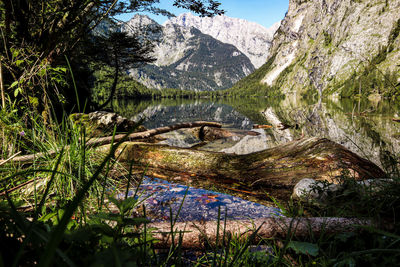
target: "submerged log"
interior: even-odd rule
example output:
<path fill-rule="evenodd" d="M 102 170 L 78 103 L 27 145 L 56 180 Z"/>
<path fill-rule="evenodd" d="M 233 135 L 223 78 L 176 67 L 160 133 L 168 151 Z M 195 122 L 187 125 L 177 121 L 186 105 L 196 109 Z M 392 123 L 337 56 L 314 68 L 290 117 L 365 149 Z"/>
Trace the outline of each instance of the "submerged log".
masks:
<path fill-rule="evenodd" d="M 134 160 L 148 167 L 175 172 L 185 172 L 201 176 L 221 177 L 233 179 L 244 182 L 250 186 L 260 185 L 267 186 L 281 186 L 292 187 L 303 178 L 311 178 L 317 180 L 324 180 L 334 183 L 338 182 L 337 178 L 341 176 L 344 171 L 349 171 L 350 175 L 359 180 L 366 179 L 382 178 L 386 175 L 377 165 L 359 156 L 340 145 L 327 139 L 311 138 L 292 142 L 262 151 L 244 155 L 239 155 L 172 147 L 164 145 L 129 142 L 122 144 L 117 152 L 120 161 L 129 161 Z"/>
<path fill-rule="evenodd" d="M 358 225 L 367 226 L 371 226 L 372 222 L 368 220 L 341 218 L 324 218 L 320 217 L 314 218 L 271 218 L 273 217 L 253 220 L 233 221 L 228 221 L 224 227 L 224 221 L 220 221 L 218 239 L 220 245 L 223 239 L 227 240 L 227 235 L 234 235 L 243 240 L 250 237 L 257 229 L 256 238 L 252 242 L 257 243 L 261 238 L 266 239 L 276 237 L 284 238 L 288 235 L 297 237 L 316 236 L 323 234 L 334 234 L 357 231 L 361 229 Z M 176 246 L 180 242 L 181 247 L 185 249 L 202 249 L 211 246 L 215 246 L 217 238 L 218 221 L 207 221 L 205 222 L 179 222 L 174 225 L 173 230 L 176 236 L 174 238 Z M 171 230 L 171 225 L 168 221 L 163 223 L 153 223 L 147 226 L 154 229 L 153 236 L 158 242 L 154 244 L 157 248 L 168 248 L 172 245 Z M 183 237 L 179 241 L 179 232 Z M 225 227 L 225 237 L 222 235 Z"/>

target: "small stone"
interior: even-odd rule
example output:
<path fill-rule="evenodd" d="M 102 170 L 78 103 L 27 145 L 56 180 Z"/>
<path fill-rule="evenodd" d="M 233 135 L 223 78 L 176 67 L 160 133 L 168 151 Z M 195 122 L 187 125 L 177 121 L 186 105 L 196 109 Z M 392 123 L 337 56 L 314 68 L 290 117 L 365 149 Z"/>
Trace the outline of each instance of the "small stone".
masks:
<path fill-rule="evenodd" d="M 292 197 L 294 198 L 306 200 L 317 200 L 317 199 L 321 200 L 327 197 L 328 193 L 329 192 L 333 192 L 339 190 L 339 186 L 335 184 L 329 184 L 325 182 L 317 181 L 313 179 L 309 178 L 305 178 L 298 182 L 294 187 Z"/>

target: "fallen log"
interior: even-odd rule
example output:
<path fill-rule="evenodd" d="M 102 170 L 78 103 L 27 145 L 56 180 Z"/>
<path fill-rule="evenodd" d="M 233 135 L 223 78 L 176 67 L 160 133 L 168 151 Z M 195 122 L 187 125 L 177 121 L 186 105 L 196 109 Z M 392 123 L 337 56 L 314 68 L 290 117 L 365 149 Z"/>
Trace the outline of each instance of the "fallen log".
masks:
<path fill-rule="evenodd" d="M 218 236 L 219 244 L 222 244 L 224 238 L 226 242 L 228 235 L 233 235 L 243 240 L 250 237 L 257 229 L 255 241 L 256 244 L 261 238 L 265 239 L 277 237 L 285 238 L 289 235 L 291 237 L 301 237 L 312 236 L 316 237 L 322 234 L 337 234 L 347 232 L 361 231 L 359 225 L 364 226 L 373 226 L 372 222 L 368 220 L 341 218 L 324 218 L 320 217 L 312 218 L 275 218 L 271 217 L 262 219 L 238 221 L 236 220 L 228 220 L 225 226 L 223 220 L 219 222 L 219 232 Z M 179 222 L 174 225 L 172 232 L 176 235 L 174 241 L 176 246 L 179 241 L 182 248 L 187 249 L 201 249 L 216 245 L 218 224 L 218 221 L 203 221 L 201 222 Z M 147 227 L 155 229 L 153 232 L 153 236 L 158 242 L 154 244 L 156 248 L 168 248 L 172 245 L 171 230 L 171 224 L 167 222 L 149 224 Z M 178 238 L 181 232 L 182 239 Z M 225 228 L 225 237 L 223 236 L 224 228 Z"/>
<path fill-rule="evenodd" d="M 128 139 L 131 140 L 145 139 L 157 135 L 168 132 L 183 128 L 189 128 L 205 126 L 221 128 L 223 126 L 219 123 L 200 121 L 195 122 L 181 123 L 170 126 L 161 127 L 141 132 L 133 133 L 128 136 Z M 54 150 L 50 150 L 45 153 L 39 153 L 21 156 L 15 157 L 11 159 L 5 160 L 0 160 L 0 166 L 8 161 L 12 162 L 25 163 L 32 163 L 35 159 L 44 157 L 45 156 L 53 156 L 59 152 Z M 91 147 L 109 144 L 113 141 L 117 142 L 124 138 L 126 134 L 121 134 L 112 136 L 93 139 L 87 141 L 86 145 Z"/>
<path fill-rule="evenodd" d="M 129 161 L 134 160 L 146 166 L 154 168 L 159 171 L 164 170 L 171 172 L 184 172 L 206 177 L 220 177 L 232 179 L 246 183 L 250 187 L 255 185 L 292 187 L 303 178 L 311 178 L 317 180 L 325 180 L 335 184 L 344 171 L 349 171 L 351 176 L 358 180 L 380 178 L 385 177 L 385 173 L 375 164 L 358 156 L 341 145 L 324 138 L 310 138 L 292 142 L 262 151 L 244 155 L 239 155 L 172 147 L 158 144 L 150 144 L 134 142 L 127 142 L 121 145 L 117 152 L 120 161 Z"/>

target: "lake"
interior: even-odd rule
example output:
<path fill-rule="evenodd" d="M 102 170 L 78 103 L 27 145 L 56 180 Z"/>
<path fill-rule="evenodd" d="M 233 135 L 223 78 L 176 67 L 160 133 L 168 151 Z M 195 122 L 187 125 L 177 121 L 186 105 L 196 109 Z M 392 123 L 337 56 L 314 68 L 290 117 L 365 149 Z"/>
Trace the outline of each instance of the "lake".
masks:
<path fill-rule="evenodd" d="M 256 137 L 247 137 L 240 140 L 222 141 L 217 145 L 211 145 L 209 150 L 214 150 L 242 154 L 264 149 L 304 137 L 325 137 L 343 145 L 361 156 L 374 162 L 390 173 L 394 171 L 400 150 L 400 123 L 391 120 L 400 116 L 400 108 L 399 104 L 387 101 L 358 101 L 346 99 L 342 100 L 338 99 L 307 101 L 294 96 L 290 96 L 283 100 L 260 98 L 239 98 L 189 100 L 185 99 L 172 100 L 168 99 L 146 101 L 120 100 L 113 103 L 114 110 L 123 116 L 137 120 L 144 118 L 144 125 L 149 128 L 153 128 L 188 121 L 202 120 L 220 122 L 225 128 L 248 130 L 252 129 L 254 124 L 273 126 L 268 129 L 256 129 L 261 134 Z M 171 144 L 184 146 L 187 138 L 176 135 L 172 137 L 185 139 Z"/>

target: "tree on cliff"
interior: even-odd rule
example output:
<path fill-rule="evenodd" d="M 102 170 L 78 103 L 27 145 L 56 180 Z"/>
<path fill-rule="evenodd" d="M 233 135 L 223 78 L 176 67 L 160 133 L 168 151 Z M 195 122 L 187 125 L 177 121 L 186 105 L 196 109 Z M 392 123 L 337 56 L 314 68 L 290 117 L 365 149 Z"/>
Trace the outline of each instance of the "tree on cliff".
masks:
<path fill-rule="evenodd" d="M 160 0 L 72 0 L 68 1 L 60 0 L 0 0 L 0 64 L 4 74 L 1 82 L 4 86 L 6 95 L 38 110 L 44 110 L 52 105 L 56 105 L 60 102 L 76 104 L 76 97 L 80 92 L 80 87 L 75 94 L 71 81 L 65 77 L 71 77 L 68 72 L 65 56 L 68 55 L 72 62 L 77 57 L 86 56 L 81 53 L 82 42 L 103 19 L 115 20 L 115 16 L 123 13 L 140 12 L 146 11 L 159 14 L 172 15 L 167 11 L 153 7 Z M 175 6 L 189 9 L 203 16 L 210 16 L 223 13 L 219 8 L 219 3 L 214 0 L 174 0 Z"/>

